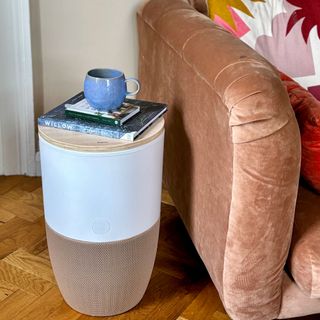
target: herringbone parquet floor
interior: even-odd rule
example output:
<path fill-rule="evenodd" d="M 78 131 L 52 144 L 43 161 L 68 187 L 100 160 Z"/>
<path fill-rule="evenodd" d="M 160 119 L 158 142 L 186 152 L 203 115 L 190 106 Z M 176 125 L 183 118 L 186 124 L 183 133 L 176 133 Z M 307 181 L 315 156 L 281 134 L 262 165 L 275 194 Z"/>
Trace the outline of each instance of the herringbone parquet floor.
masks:
<path fill-rule="evenodd" d="M 46 242 L 44 225 L 41 182 L 40 178 L 33 178 L 21 176 L 0 177 L 0 320 L 78 320 L 93 319 L 93 317 L 82 315 L 71 309 L 63 300 L 56 285 L 51 268 Z M 116 320 L 222 320 L 231 319 L 226 315 L 217 293 L 186 232 L 168 195 L 164 192 L 163 198 L 161 228 L 157 258 L 151 280 L 144 298 L 136 307 L 129 312 L 112 318 Z M 320 319 L 317 317 L 310 317 L 306 319 Z"/>

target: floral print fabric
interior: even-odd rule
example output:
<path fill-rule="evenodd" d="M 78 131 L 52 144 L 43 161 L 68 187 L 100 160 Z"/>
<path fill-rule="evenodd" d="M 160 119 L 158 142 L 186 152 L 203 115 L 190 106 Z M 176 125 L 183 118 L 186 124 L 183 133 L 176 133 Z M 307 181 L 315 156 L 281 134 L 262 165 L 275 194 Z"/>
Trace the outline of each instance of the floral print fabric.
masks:
<path fill-rule="evenodd" d="M 301 85 L 306 88 L 320 101 L 320 0 L 208 0 L 209 10 L 210 17 L 219 25 L 230 31 L 258 52 L 267 59 L 279 69 L 290 76 Z"/>

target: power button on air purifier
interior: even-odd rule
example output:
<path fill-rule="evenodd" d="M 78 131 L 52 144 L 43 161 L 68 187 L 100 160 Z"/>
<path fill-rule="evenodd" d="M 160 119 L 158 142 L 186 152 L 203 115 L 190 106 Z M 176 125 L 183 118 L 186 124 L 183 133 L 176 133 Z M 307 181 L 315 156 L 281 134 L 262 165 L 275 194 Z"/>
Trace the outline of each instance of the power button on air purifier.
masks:
<path fill-rule="evenodd" d="M 103 219 L 95 219 L 92 225 L 92 231 L 96 234 L 105 234 L 109 232 L 110 230 L 110 224 L 107 220 Z"/>

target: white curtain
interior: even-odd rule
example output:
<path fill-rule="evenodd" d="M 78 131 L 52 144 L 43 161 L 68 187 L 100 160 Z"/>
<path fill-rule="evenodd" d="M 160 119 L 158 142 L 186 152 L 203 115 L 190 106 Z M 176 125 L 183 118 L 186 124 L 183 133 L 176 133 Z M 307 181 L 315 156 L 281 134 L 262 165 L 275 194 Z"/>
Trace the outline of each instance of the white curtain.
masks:
<path fill-rule="evenodd" d="M 24 174 L 35 175 L 35 170 L 34 125 L 32 77 L 32 65 L 31 54 L 30 33 L 29 0 L 1 0 L 0 3 L 0 174 L 10 175 L 13 174 Z"/>

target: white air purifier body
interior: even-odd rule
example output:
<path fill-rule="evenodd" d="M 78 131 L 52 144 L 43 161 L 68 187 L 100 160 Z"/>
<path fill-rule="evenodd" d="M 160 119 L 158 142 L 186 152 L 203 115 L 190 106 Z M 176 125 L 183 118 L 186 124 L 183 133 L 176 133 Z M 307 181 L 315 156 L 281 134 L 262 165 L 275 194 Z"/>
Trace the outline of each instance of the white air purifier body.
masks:
<path fill-rule="evenodd" d="M 141 300 L 149 282 L 154 264 L 158 240 L 161 199 L 164 132 L 162 123 L 157 133 L 139 143 L 127 144 L 120 148 L 112 148 L 97 152 L 83 148 L 79 151 L 54 143 L 57 139 L 48 139 L 48 132 L 39 130 L 42 178 L 47 236 L 50 257 L 54 273 L 60 290 L 66 302 L 74 309 L 85 314 L 99 316 L 115 315 L 129 310 Z"/>

